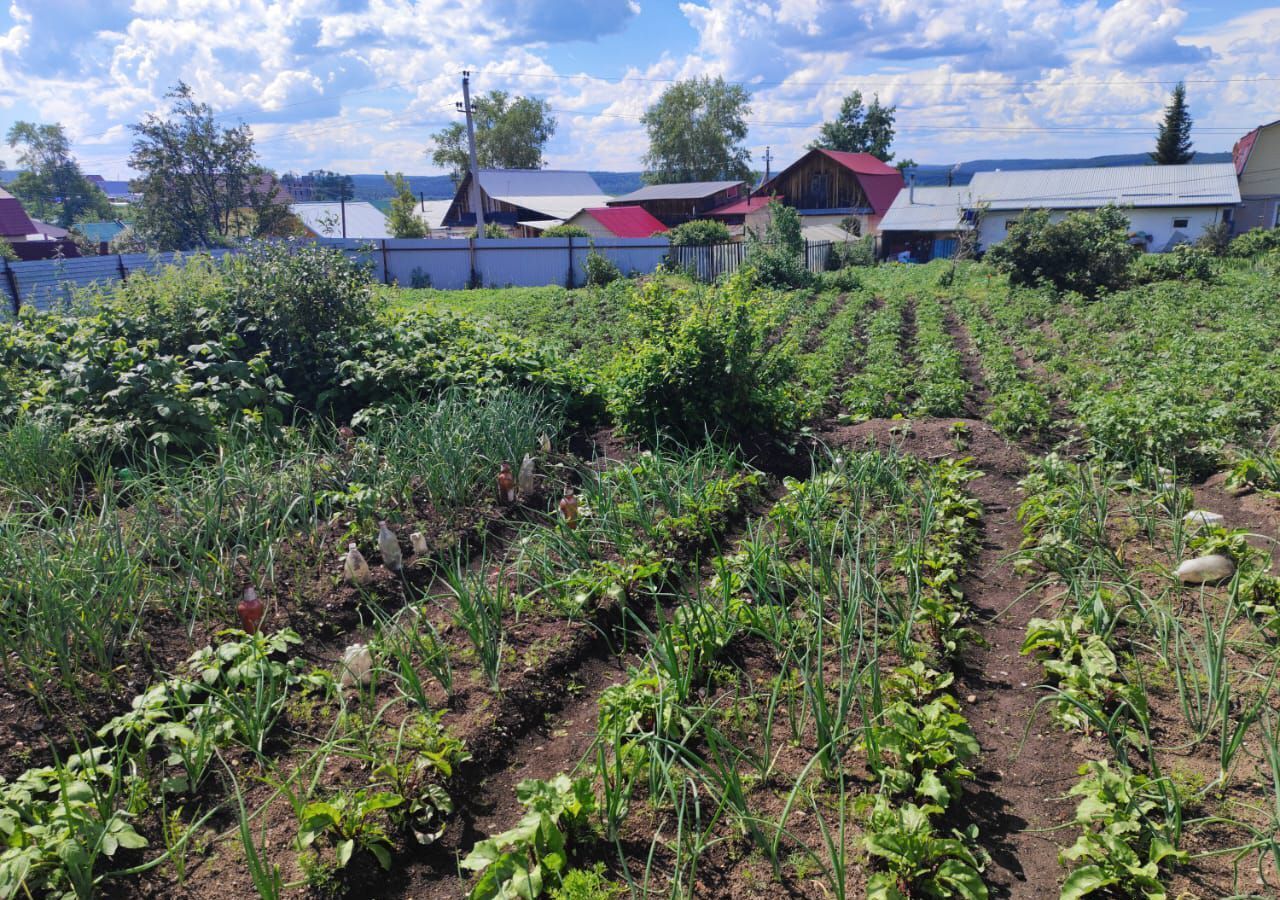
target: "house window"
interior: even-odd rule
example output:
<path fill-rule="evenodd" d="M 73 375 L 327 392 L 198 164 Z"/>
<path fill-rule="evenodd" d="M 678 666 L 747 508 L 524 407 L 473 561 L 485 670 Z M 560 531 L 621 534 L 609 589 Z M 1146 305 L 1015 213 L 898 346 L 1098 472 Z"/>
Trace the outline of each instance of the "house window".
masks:
<path fill-rule="evenodd" d="M 1173 219 L 1173 229 L 1185 229 L 1189 227 L 1189 217 L 1177 217 Z"/>

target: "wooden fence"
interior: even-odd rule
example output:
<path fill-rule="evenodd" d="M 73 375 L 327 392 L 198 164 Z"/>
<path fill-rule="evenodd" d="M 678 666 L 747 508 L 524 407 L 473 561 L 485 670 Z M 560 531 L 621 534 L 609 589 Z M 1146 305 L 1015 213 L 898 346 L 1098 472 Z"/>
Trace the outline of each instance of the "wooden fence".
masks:
<path fill-rule="evenodd" d="M 697 246 L 677 246 L 671 248 L 670 262 L 675 268 L 687 272 L 698 280 L 710 283 L 722 276 L 736 272 L 746 260 L 751 245 L 745 242 L 734 242 Z M 805 241 L 805 267 L 812 272 L 826 271 L 834 246 L 834 241 Z"/>

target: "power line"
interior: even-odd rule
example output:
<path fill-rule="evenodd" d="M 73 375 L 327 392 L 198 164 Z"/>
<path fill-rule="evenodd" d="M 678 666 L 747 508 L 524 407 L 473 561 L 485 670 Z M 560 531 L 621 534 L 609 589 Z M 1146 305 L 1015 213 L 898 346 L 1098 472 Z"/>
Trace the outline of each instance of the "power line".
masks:
<path fill-rule="evenodd" d="M 1280 77 L 1263 76 L 1216 79 L 1194 79 L 1186 78 L 1141 80 L 1137 79 L 1042 79 L 1018 81 L 949 79 L 938 81 L 901 81 L 891 76 L 867 76 L 854 79 L 827 80 L 739 81 L 726 81 L 727 84 L 748 88 L 769 87 L 856 87 L 869 84 L 883 84 L 889 86 L 914 87 L 947 86 L 1009 88 L 1075 86 L 1144 86 L 1184 84 L 1236 84 L 1280 82 Z M 580 74 L 545 73 L 472 70 L 500 78 L 527 79 L 585 80 L 616 84 L 632 81 L 647 83 L 674 84 L 686 79 L 662 78 L 636 75 L 608 76 Z"/>

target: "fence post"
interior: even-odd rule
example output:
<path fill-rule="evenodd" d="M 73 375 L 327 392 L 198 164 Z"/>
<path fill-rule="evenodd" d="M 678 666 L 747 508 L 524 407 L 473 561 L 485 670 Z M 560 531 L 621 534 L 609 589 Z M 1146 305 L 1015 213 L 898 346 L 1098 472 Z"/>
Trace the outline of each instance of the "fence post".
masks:
<path fill-rule="evenodd" d="M 388 264 L 388 254 L 386 242 L 386 239 L 382 239 L 381 244 L 381 248 L 383 267 L 383 278 L 384 284 L 389 285 L 391 283 Z"/>
<path fill-rule="evenodd" d="M 117 253 L 117 258 L 118 268 L 121 280 L 127 283 L 128 273 L 123 261 L 122 254 Z"/>
<path fill-rule="evenodd" d="M 568 237 L 568 266 L 566 282 L 567 289 L 573 289 L 575 285 L 574 275 L 573 240 L 571 233 Z"/>
<path fill-rule="evenodd" d="M 15 316 L 19 314 L 21 303 L 18 288 L 14 272 L 7 259 L 2 261 L 4 262 L 4 270 L 8 286 L 8 290 L 11 296 L 11 301 L 12 311 Z"/>
<path fill-rule="evenodd" d="M 468 243 L 470 270 L 470 279 L 469 288 L 476 288 L 480 286 L 479 275 L 476 265 L 476 237 L 468 237 Z"/>

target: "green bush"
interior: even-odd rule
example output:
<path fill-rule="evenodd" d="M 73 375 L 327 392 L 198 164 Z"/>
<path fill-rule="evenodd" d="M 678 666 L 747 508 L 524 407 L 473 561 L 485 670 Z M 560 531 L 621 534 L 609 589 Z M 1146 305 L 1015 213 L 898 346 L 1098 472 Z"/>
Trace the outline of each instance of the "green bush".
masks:
<path fill-rule="evenodd" d="M 1024 213 L 1010 229 L 1005 239 L 987 251 L 986 260 L 998 270 L 1008 274 L 1011 285 L 1048 285 L 1061 292 L 1074 291 L 1088 297 L 1095 297 L 1100 291 L 1120 289 L 1129 282 L 1131 262 L 1140 251 L 1128 242 L 1129 224 L 1127 217 L 1117 208 L 1108 206 L 1095 211 L 1082 211 L 1069 214 L 1060 222 L 1051 222 L 1048 210 L 1030 210 Z"/>
<path fill-rule="evenodd" d="M 484 237 L 487 239 L 508 239 L 511 237 L 503 227 L 494 222 L 487 222 L 485 226 L 485 232 Z M 478 234 L 477 228 L 473 228 L 468 234 L 468 238 L 476 238 Z"/>
<path fill-rule="evenodd" d="M 752 237 L 746 262 L 761 285 L 786 289 L 804 288 L 813 285 L 814 277 L 806 268 L 805 246 L 799 214 L 795 209 L 774 200 L 769 203 L 769 222 L 762 237 Z"/>
<path fill-rule="evenodd" d="M 850 267 L 860 267 L 871 266 L 875 264 L 875 236 L 868 235 L 857 240 L 839 242 L 833 245 L 832 250 L 828 258 L 827 267 L 831 272 Z"/>
<path fill-rule="evenodd" d="M 1258 228 L 1246 232 L 1238 236 L 1230 243 L 1227 253 L 1230 257 L 1241 258 L 1250 258 L 1269 251 L 1280 249 L 1280 229 L 1264 229 Z"/>
<path fill-rule="evenodd" d="M 590 235 L 586 229 L 580 226 L 565 224 L 560 224 L 548 228 L 542 231 L 540 236 L 546 238 L 589 237 Z"/>
<path fill-rule="evenodd" d="M 594 245 L 587 257 L 585 266 L 587 285 L 592 286 L 603 286 L 611 283 L 621 278 L 622 274 L 615 263 L 595 250 Z"/>
<path fill-rule="evenodd" d="M 1195 241 L 1195 246 L 1206 251 L 1217 258 L 1227 254 L 1231 241 L 1231 225 L 1226 222 L 1217 222 L 1204 228 L 1202 235 Z"/>
<path fill-rule="evenodd" d="M 1168 253 L 1158 254 L 1145 254 L 1136 261 L 1134 268 L 1135 281 L 1141 285 L 1161 281 L 1211 281 L 1215 274 L 1213 255 L 1209 250 L 1187 244 L 1180 244 Z"/>
<path fill-rule="evenodd" d="M 699 246 L 730 242 L 732 238 L 730 231 L 724 223 L 714 220 L 694 220 L 682 224 L 670 229 L 666 234 L 672 246 Z"/>
<path fill-rule="evenodd" d="M 782 344 L 769 342 L 776 314 L 758 297 L 752 280 L 746 272 L 736 274 L 723 287 L 676 290 L 652 282 L 632 299 L 641 337 L 628 343 L 605 372 L 607 407 L 617 423 L 630 432 L 652 436 L 660 431 L 688 439 L 701 439 L 706 431 L 737 434 L 756 431 L 782 432 L 797 426 L 802 414 L 795 353 Z"/>

